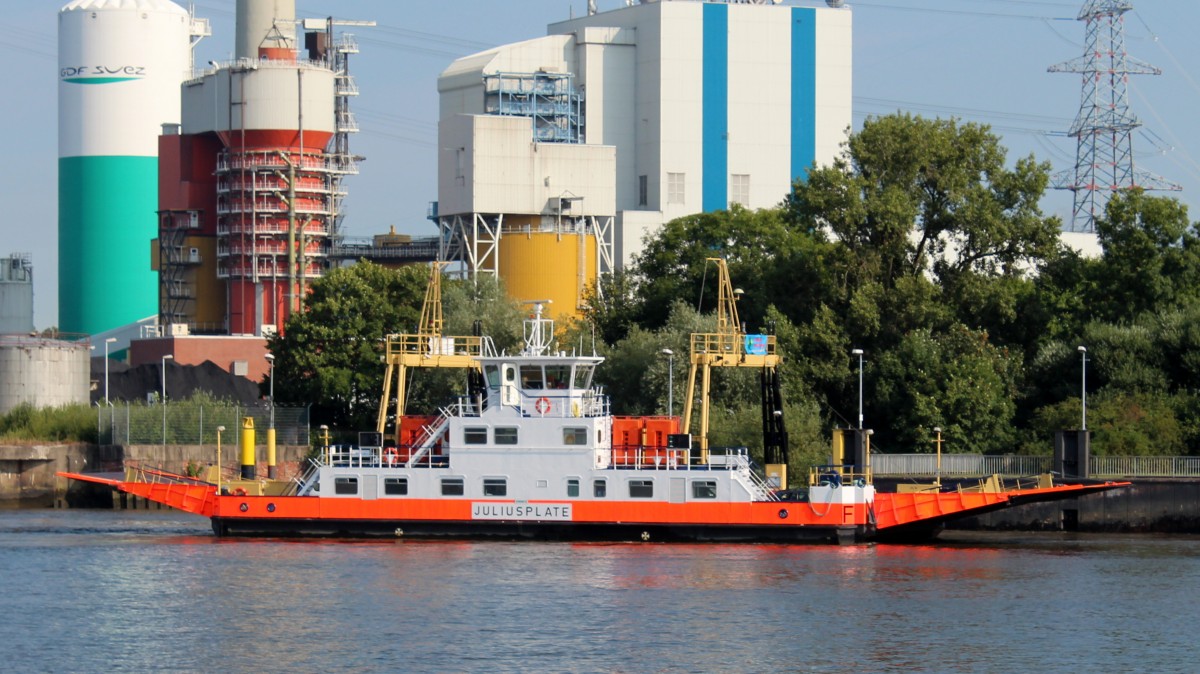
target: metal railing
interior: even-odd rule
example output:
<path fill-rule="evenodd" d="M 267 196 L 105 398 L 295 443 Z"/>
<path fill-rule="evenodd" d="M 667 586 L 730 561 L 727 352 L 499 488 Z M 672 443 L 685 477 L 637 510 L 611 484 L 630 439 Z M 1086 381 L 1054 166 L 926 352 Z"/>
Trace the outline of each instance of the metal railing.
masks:
<path fill-rule="evenodd" d="M 870 458 L 872 471 L 875 475 L 902 476 L 934 476 L 939 474 L 944 477 L 974 477 L 997 474 L 1005 476 L 1032 475 L 1048 472 L 1052 469 L 1052 457 L 1044 456 L 992 455 L 970 454 L 942 454 L 940 472 L 937 465 L 937 456 L 933 454 L 872 454 Z"/>
<path fill-rule="evenodd" d="M 1089 476 L 1096 477 L 1200 477 L 1200 457 L 1174 456 L 1090 456 L 1089 461 Z"/>
<path fill-rule="evenodd" d="M 128 403 L 97 407 L 98 440 L 100 444 L 119 445 L 202 445 L 215 444 L 217 426 L 224 426 L 223 442 L 235 446 L 240 436 L 243 418 L 253 417 L 257 444 L 265 444 L 271 416 L 271 406 L 267 403 L 251 405 L 205 405 L 169 402 L 165 404 L 144 405 Z M 309 407 L 276 406 L 274 412 L 277 445 L 309 445 Z"/>
<path fill-rule="evenodd" d="M 989 455 L 967 454 L 942 454 L 939 472 L 936 454 L 871 454 L 871 470 L 876 475 L 926 477 L 977 477 L 995 474 L 1008 477 L 1036 475 L 1053 471 L 1053 459 L 1048 456 Z M 1200 457 L 1177 456 L 1089 456 L 1089 478 L 1141 477 L 1200 477 Z"/>

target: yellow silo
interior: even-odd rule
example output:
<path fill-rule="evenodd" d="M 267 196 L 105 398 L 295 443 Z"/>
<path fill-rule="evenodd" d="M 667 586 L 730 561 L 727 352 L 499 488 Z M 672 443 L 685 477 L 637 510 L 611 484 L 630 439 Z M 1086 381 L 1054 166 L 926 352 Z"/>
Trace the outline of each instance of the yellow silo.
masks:
<path fill-rule="evenodd" d="M 509 296 L 517 300 L 551 299 L 548 311 L 551 317 L 578 317 L 585 289 L 596 281 L 597 273 L 596 238 L 590 234 L 543 232 L 505 233 L 499 251 L 499 275 L 504 282 Z"/>

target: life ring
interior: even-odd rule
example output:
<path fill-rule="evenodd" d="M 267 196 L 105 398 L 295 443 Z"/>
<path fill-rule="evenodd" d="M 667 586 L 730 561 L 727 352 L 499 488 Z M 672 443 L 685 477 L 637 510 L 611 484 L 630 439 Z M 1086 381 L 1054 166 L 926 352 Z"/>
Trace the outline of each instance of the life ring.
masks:
<path fill-rule="evenodd" d="M 385 460 L 388 467 L 393 467 L 399 462 L 399 453 L 396 447 L 388 447 L 385 451 Z"/>
<path fill-rule="evenodd" d="M 535 404 L 535 408 L 540 414 L 545 415 L 550 411 L 551 403 L 547 397 L 539 397 Z"/>
<path fill-rule="evenodd" d="M 235 489 L 233 493 L 234 493 L 235 496 L 245 496 L 247 493 L 245 489 L 240 487 Z"/>

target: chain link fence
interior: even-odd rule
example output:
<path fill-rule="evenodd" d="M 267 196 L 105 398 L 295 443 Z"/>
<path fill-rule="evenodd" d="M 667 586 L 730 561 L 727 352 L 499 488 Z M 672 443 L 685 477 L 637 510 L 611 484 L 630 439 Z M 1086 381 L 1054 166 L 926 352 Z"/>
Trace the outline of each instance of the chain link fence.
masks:
<path fill-rule="evenodd" d="M 245 417 L 253 417 L 257 444 L 266 444 L 266 432 L 271 423 L 272 409 L 268 403 L 251 405 L 227 404 L 192 404 L 182 402 L 162 404 L 137 404 L 129 403 L 98 408 L 98 435 L 100 444 L 119 445 L 161 444 L 166 445 L 204 445 L 216 443 L 216 427 L 224 426 L 223 441 L 236 444 Z M 274 421 L 277 445 L 309 445 L 309 407 L 274 406 Z"/>

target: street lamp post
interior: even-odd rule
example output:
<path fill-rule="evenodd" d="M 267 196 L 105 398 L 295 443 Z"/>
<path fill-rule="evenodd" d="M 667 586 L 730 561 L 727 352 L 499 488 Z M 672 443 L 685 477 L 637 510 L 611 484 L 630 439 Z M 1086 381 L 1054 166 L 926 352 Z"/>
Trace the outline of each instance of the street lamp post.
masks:
<path fill-rule="evenodd" d="M 269 427 L 267 433 L 268 475 L 268 479 L 276 479 L 276 441 L 275 418 L 275 405 L 273 392 L 274 388 L 273 366 L 275 358 L 273 354 L 269 353 L 264 356 L 268 362 L 269 370 L 269 400 L 270 406 Z"/>
<path fill-rule="evenodd" d="M 166 363 L 167 360 L 173 360 L 173 355 L 167 354 L 162 357 L 162 370 L 161 393 L 161 398 L 160 402 L 162 409 L 162 442 L 165 447 L 166 441 Z"/>
<path fill-rule="evenodd" d="M 1081 344 L 1077 349 L 1081 354 L 1082 365 L 1081 388 L 1081 430 L 1086 431 L 1087 429 L 1086 421 L 1087 417 L 1086 410 L 1086 378 L 1087 348 Z"/>
<path fill-rule="evenodd" d="M 273 391 L 274 387 L 273 367 L 275 358 L 273 354 L 268 353 L 265 357 L 268 363 L 269 369 L 268 378 L 269 376 L 269 394 L 270 408 L 269 429 L 275 429 L 275 408 Z"/>
<path fill-rule="evenodd" d="M 858 410 L 858 429 L 863 430 L 863 355 L 864 353 L 862 349 L 854 348 L 851 353 L 858 356 L 859 381 Z"/>
<path fill-rule="evenodd" d="M 936 434 L 936 450 L 937 454 L 936 463 L 936 479 L 935 483 L 939 488 L 941 485 L 940 475 L 941 463 L 942 431 L 941 427 L 935 427 L 934 430 Z"/>
<path fill-rule="evenodd" d="M 222 425 L 216 427 L 217 439 L 216 449 L 217 457 L 217 466 L 216 489 L 218 496 L 221 492 L 221 472 L 222 468 L 221 455 L 221 440 L 225 427 Z"/>
<path fill-rule="evenodd" d="M 665 348 L 660 352 L 668 357 L 668 377 L 669 381 L 668 388 L 668 417 L 673 416 L 673 358 L 674 352 L 670 349 Z"/>
<path fill-rule="evenodd" d="M 116 342 L 116 338 L 110 338 L 105 339 L 104 379 L 104 401 L 106 406 L 109 405 L 109 344 Z"/>

